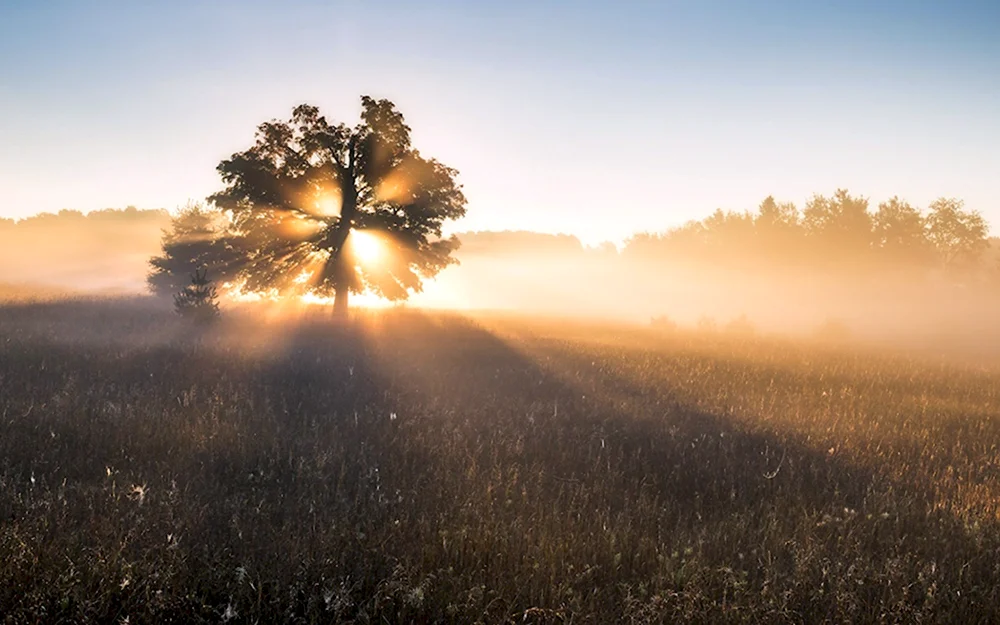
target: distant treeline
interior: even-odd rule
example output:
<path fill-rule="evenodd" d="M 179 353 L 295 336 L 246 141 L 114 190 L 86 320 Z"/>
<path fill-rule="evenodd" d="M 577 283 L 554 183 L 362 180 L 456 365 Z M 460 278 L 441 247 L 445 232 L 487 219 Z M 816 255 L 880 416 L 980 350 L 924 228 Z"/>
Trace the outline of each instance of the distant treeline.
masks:
<path fill-rule="evenodd" d="M 545 293 L 547 280 L 584 284 L 599 274 L 605 279 L 640 267 L 645 271 L 663 269 L 710 268 L 732 273 L 797 272 L 814 276 L 829 274 L 878 276 L 887 272 L 940 277 L 955 282 L 1000 286 L 1000 239 L 990 238 L 987 221 L 977 212 L 966 209 L 961 200 L 941 198 L 922 210 L 895 196 L 873 207 L 868 199 L 839 189 L 831 196 L 813 195 L 800 210 L 794 203 L 765 198 L 754 211 L 717 211 L 704 219 L 660 232 L 635 234 L 619 248 L 609 242 L 588 248 L 576 236 L 513 230 L 458 233 L 462 245 L 456 255 L 462 264 L 446 272 L 454 284 L 470 292 L 473 305 L 489 291 L 481 283 L 501 279 L 507 292 L 520 287 L 535 297 Z M 165 210 L 142 210 L 130 207 L 82 213 L 68 210 L 16 220 L 0 219 L 0 282 L 56 285 L 67 288 L 141 290 L 150 271 L 149 260 L 161 251 L 161 244 L 172 236 L 191 242 L 212 236 L 206 214 L 191 215 L 192 206 L 173 216 Z"/>
<path fill-rule="evenodd" d="M 166 210 L 145 210 L 129 207 L 124 209 L 107 209 L 83 213 L 71 210 L 40 214 L 20 220 L 0 219 L 0 282 L 11 284 L 53 286 L 69 289 L 88 290 L 134 291 L 143 287 L 149 257 L 158 250 L 163 230 L 170 226 L 171 216 Z"/>
<path fill-rule="evenodd" d="M 755 210 L 736 212 L 719 210 L 708 217 L 660 232 L 636 234 L 618 248 L 607 245 L 588 247 L 575 238 L 522 232 L 469 233 L 460 236 L 463 246 L 458 255 L 463 264 L 444 276 L 451 288 L 479 307 L 497 307 L 642 320 L 665 315 L 683 324 L 695 324 L 700 318 L 747 319 L 762 329 L 807 330 L 834 320 L 868 336 L 936 336 L 958 332 L 967 340 L 998 339 L 1000 312 L 1000 239 L 990 237 L 986 219 L 957 200 L 942 197 L 922 210 L 895 196 L 874 206 L 866 199 L 840 189 L 831 196 L 814 195 L 801 207 L 768 196 Z"/>
<path fill-rule="evenodd" d="M 778 202 L 772 197 L 765 198 L 755 211 L 734 212 L 718 210 L 708 218 L 657 234 L 645 233 L 632 237 L 623 248 L 623 256 L 643 261 L 692 262 L 732 269 L 753 270 L 794 267 L 809 272 L 853 273 L 857 271 L 914 270 L 968 280 L 1000 280 L 1000 240 L 989 238 L 989 225 L 979 212 L 965 209 L 962 200 L 939 197 L 923 211 L 896 196 L 882 202 L 873 210 L 868 199 L 839 189 L 831 196 L 813 195 L 801 210 L 792 202 Z"/>
<path fill-rule="evenodd" d="M 169 220 L 169 212 L 164 209 L 141 209 L 131 206 L 122 209 L 114 208 L 106 208 L 85 213 L 77 210 L 64 209 L 55 213 L 44 212 L 18 219 L 0 217 L 0 231 L 7 231 L 11 228 L 19 228 L 26 229 L 49 226 L 54 224 L 65 225 L 77 224 L 83 222 L 89 223 L 106 222 L 131 223 L 147 221 L 151 219 L 160 220 Z"/>
<path fill-rule="evenodd" d="M 616 255 L 626 260 L 711 266 L 741 271 L 793 267 L 806 270 L 917 269 L 959 277 L 1000 278 L 1000 238 L 990 238 L 988 222 L 978 212 L 966 209 L 962 200 L 941 197 L 922 210 L 895 196 L 871 208 L 870 200 L 839 189 L 831 196 L 815 195 L 807 200 L 802 210 L 792 202 L 778 202 L 772 195 L 764 199 L 754 211 L 715 211 L 711 216 L 660 232 L 643 232 L 630 237 L 619 249 L 609 243 L 587 248 L 575 236 L 546 234 L 525 231 L 475 232 L 459 234 L 465 255 L 474 256 L 516 254 L 596 258 Z"/>

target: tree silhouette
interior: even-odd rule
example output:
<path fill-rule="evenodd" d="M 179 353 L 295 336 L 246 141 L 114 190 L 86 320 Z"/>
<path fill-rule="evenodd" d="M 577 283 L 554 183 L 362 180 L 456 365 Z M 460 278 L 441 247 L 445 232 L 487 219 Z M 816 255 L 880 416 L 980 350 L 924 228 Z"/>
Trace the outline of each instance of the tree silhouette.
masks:
<path fill-rule="evenodd" d="M 787 262 L 801 255 L 802 237 L 801 215 L 793 202 L 777 202 L 774 197 L 769 195 L 759 204 L 754 226 L 760 256 L 772 263 L 779 262 Z"/>
<path fill-rule="evenodd" d="M 235 253 L 237 274 L 245 280 L 244 288 L 251 291 L 304 289 L 322 295 L 335 295 L 335 312 L 346 314 L 349 292 L 368 290 L 392 300 L 404 299 L 422 288 L 422 281 L 454 262 L 451 255 L 459 241 L 441 236 L 443 221 L 465 215 L 465 198 L 455 180 L 457 172 L 433 159 L 427 159 L 411 146 L 410 129 L 392 102 L 362 97 L 361 122 L 353 127 L 328 122 L 315 106 L 301 105 L 293 109 L 290 120 L 265 122 L 258 127 L 255 145 L 222 161 L 218 167 L 226 188 L 209 199 L 232 215 L 234 235 L 229 246 Z M 379 258 L 374 262 L 362 252 L 376 246 Z"/>
<path fill-rule="evenodd" d="M 234 264 L 233 251 L 228 235 L 226 217 L 222 212 L 199 203 L 188 203 L 172 218 L 169 230 L 164 230 L 162 240 L 162 253 L 148 261 L 152 269 L 147 278 L 147 285 L 153 293 L 163 296 L 174 294 L 188 285 L 188 277 L 200 269 L 211 270 L 213 274 L 224 281 L 231 279 L 230 266 Z"/>
<path fill-rule="evenodd" d="M 219 313 L 217 298 L 217 291 L 208 278 L 207 270 L 197 270 L 192 274 L 190 283 L 174 296 L 175 308 L 178 314 L 202 323 L 211 321 L 218 317 Z"/>
<path fill-rule="evenodd" d="M 846 189 L 838 189 L 831 198 L 815 194 L 807 203 L 803 211 L 803 224 L 808 234 L 827 249 L 823 251 L 828 254 L 834 251 L 851 255 L 860 255 L 870 248 L 872 243 L 872 218 L 868 211 L 868 198 L 851 196 Z"/>
<path fill-rule="evenodd" d="M 988 224 L 978 212 L 963 210 L 964 201 L 952 198 L 938 198 L 929 207 L 929 213 L 926 219 L 927 237 L 940 254 L 944 265 L 951 267 L 975 261 L 982 252 L 988 248 Z"/>
<path fill-rule="evenodd" d="M 793 202 L 777 202 L 773 196 L 769 196 L 760 203 L 756 220 L 758 227 L 769 229 L 777 229 L 792 230 L 798 227 L 800 222 L 800 216 L 797 208 Z"/>
<path fill-rule="evenodd" d="M 926 236 L 924 220 L 919 211 L 904 200 L 895 196 L 880 204 L 872 219 L 874 243 L 886 259 L 898 264 L 921 264 L 928 259 L 930 245 Z"/>

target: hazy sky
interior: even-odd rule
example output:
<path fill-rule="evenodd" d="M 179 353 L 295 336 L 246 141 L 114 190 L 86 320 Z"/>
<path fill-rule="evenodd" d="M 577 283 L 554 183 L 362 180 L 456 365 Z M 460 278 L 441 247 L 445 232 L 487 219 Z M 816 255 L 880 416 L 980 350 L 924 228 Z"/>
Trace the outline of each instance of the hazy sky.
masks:
<path fill-rule="evenodd" d="M 923 207 L 938 195 L 962 197 L 1000 229 L 1000 2 L 846 1 L 500 1 L 203 2 L 0 0 L 0 215 L 15 217 L 63 208 L 86 210 L 129 205 L 170 208 L 218 190 L 217 161 L 250 144 L 257 122 L 287 115 L 296 102 L 317 103 L 330 118 L 355 121 L 361 93 L 395 100 L 413 129 L 419 150 L 459 169 L 469 201 L 469 216 L 457 229 L 525 229 L 571 232 L 588 241 L 621 238 L 636 230 L 663 228 L 722 209 L 750 209 L 768 194 L 800 203 L 813 192 L 829 193 L 842 186 L 878 201 L 896 193 Z"/>

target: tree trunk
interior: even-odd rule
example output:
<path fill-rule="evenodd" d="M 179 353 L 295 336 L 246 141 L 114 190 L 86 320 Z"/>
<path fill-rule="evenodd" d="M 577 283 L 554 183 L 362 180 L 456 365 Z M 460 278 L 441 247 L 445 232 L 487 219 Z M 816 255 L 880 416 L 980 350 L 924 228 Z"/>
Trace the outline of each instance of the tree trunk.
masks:
<path fill-rule="evenodd" d="M 333 263 L 335 295 L 334 302 L 334 316 L 339 319 L 346 319 L 348 315 L 349 286 L 353 281 L 353 268 L 347 265 L 348 260 L 343 252 L 357 212 L 357 200 L 358 194 L 355 184 L 355 173 L 356 137 L 351 137 L 347 162 L 343 167 L 338 163 L 338 176 L 341 188 L 342 202 L 340 219 L 329 241 L 332 254 L 327 263 Z"/>
<path fill-rule="evenodd" d="M 334 316 L 339 319 L 346 319 L 348 315 L 349 295 L 349 290 L 346 286 L 341 288 L 336 289 L 334 300 Z"/>

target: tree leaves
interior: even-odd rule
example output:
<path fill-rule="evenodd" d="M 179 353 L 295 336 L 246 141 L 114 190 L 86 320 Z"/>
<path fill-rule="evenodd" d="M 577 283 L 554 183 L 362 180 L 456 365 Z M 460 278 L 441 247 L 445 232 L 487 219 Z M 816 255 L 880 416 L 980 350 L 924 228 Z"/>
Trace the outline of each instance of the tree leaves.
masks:
<path fill-rule="evenodd" d="M 391 101 L 362 97 L 361 123 L 353 127 L 328 122 L 313 105 L 295 106 L 288 121 L 272 120 L 259 125 L 253 146 L 222 161 L 217 168 L 226 187 L 209 199 L 232 216 L 231 249 L 237 253 L 240 274 L 248 288 L 264 290 L 298 284 L 321 293 L 370 290 L 395 300 L 421 288 L 421 282 L 451 263 L 457 240 L 441 240 L 443 222 L 465 215 L 466 201 L 456 180 L 457 172 L 433 159 L 425 159 L 411 145 L 409 127 Z M 351 229 L 375 230 L 388 248 L 384 260 L 367 266 L 346 250 Z M 304 283 L 293 280 L 304 271 L 312 271 L 312 278 Z"/>

